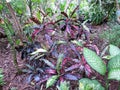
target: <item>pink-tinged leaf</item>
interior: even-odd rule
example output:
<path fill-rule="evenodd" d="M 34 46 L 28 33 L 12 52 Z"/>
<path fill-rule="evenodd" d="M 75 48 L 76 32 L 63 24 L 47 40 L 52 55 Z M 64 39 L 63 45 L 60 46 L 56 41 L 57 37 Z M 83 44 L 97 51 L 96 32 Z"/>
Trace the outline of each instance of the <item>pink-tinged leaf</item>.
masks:
<path fill-rule="evenodd" d="M 80 67 L 80 64 L 75 64 L 69 67 L 70 68 L 65 69 L 65 72 L 71 71 Z"/>
<path fill-rule="evenodd" d="M 71 34 L 70 26 L 68 24 L 66 27 L 66 31 L 70 34 Z"/>
<path fill-rule="evenodd" d="M 35 29 L 32 34 L 32 37 L 34 40 L 35 36 L 41 31 L 39 29 Z"/>
<path fill-rule="evenodd" d="M 64 80 L 64 79 L 61 75 L 59 78 L 62 83 Z"/>
<path fill-rule="evenodd" d="M 71 74 L 67 74 L 63 76 L 65 77 L 63 78 L 70 80 L 78 80 L 77 76 Z"/>
<path fill-rule="evenodd" d="M 62 68 L 69 60 L 70 62 L 70 58 L 67 57 L 63 59 L 65 60 L 62 61 Z"/>
<path fill-rule="evenodd" d="M 82 56 L 82 63 L 85 64 L 86 64 L 86 62 L 84 56 Z"/>
<path fill-rule="evenodd" d="M 68 17 L 67 13 L 63 12 L 61 12 L 61 14 L 68 18 Z"/>
<path fill-rule="evenodd" d="M 100 52 L 97 46 L 95 45 L 92 46 L 95 48 L 97 55 L 101 54 L 100 53 Z"/>
<path fill-rule="evenodd" d="M 98 56 L 100 53 L 100 52 L 97 46 L 92 44 L 88 44 L 87 46 L 92 47 L 94 50 L 95 48 L 95 50 Z"/>
<path fill-rule="evenodd" d="M 75 31 L 71 30 L 70 31 L 71 38 L 75 38 Z"/>
<path fill-rule="evenodd" d="M 72 28 L 76 30 L 79 30 L 79 27 L 74 25 L 71 25 Z"/>
<path fill-rule="evenodd" d="M 80 63 L 80 60 L 78 59 L 72 59 L 72 61 L 74 61 L 76 63 Z"/>
<path fill-rule="evenodd" d="M 47 32 L 52 33 L 55 31 L 52 29 L 48 29 Z"/>
<path fill-rule="evenodd" d="M 87 76 L 90 76 L 90 73 L 92 73 L 92 71 L 89 65 L 87 63 L 84 68 L 85 68 L 85 73 L 86 71 Z"/>
<path fill-rule="evenodd" d="M 53 41 L 52 41 L 50 36 L 47 34 L 45 34 L 45 37 L 47 41 L 50 46 L 53 44 Z"/>
<path fill-rule="evenodd" d="M 50 69 L 46 69 L 45 72 L 49 74 L 56 74 L 57 73 L 56 70 L 49 68 Z"/>
<path fill-rule="evenodd" d="M 79 59 L 80 57 L 80 55 L 76 48 L 72 43 L 70 46 L 71 48 L 75 53 L 78 57 Z"/>

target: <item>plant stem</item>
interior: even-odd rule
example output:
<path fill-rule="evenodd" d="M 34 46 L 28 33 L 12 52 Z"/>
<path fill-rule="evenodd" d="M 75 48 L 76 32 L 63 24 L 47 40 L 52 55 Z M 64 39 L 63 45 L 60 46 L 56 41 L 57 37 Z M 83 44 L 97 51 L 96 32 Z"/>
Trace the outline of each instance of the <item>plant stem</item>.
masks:
<path fill-rule="evenodd" d="M 106 74 L 105 80 L 106 84 L 105 87 L 106 89 L 104 90 L 108 90 L 109 86 L 109 79 L 108 81 L 107 76 Z"/>
<path fill-rule="evenodd" d="M 21 71 L 18 66 L 17 58 L 16 55 L 16 51 L 14 46 L 13 44 L 12 48 L 13 60 L 15 67 L 18 73 L 22 72 Z"/>

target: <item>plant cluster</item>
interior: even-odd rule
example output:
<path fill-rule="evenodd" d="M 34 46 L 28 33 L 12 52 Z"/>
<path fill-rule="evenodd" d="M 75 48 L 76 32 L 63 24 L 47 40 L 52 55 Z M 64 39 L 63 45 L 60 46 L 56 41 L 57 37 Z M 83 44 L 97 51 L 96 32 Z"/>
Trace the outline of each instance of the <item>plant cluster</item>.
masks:
<path fill-rule="evenodd" d="M 33 33 L 31 35 L 33 43 L 29 43 L 23 48 L 22 53 L 22 59 L 26 58 L 27 62 L 27 65 L 26 63 L 27 68 L 22 70 L 24 72 L 28 73 L 30 77 L 26 78 L 28 83 L 32 82 L 39 83 L 39 86 L 46 82 L 46 88 L 48 88 L 52 86 L 56 86 L 59 90 L 64 90 L 60 88 L 65 88 L 69 89 L 69 86 L 72 81 L 79 81 L 79 89 L 83 88 L 83 90 L 88 90 L 92 89 L 93 90 L 96 88 L 99 90 L 105 90 L 104 88 L 98 81 L 94 80 L 84 79 L 84 77 L 91 78 L 93 73 L 97 72 L 101 75 L 105 75 L 107 71 L 108 73 L 108 79 L 114 79 L 119 80 L 119 76 L 115 76 L 119 74 L 120 73 L 115 70 L 118 70 L 119 65 L 113 61 L 118 60 L 119 62 L 119 57 L 115 58 L 115 60 L 112 60 L 114 58 L 111 56 L 115 54 L 111 51 L 117 48 L 117 47 L 113 45 L 110 45 L 109 48 L 110 56 L 107 56 L 101 57 L 99 56 L 100 54 L 105 55 L 106 49 L 101 54 L 99 50 L 95 44 L 90 43 L 89 36 L 90 33 L 88 28 L 86 27 L 85 23 L 86 22 L 82 23 L 74 18 L 71 18 L 75 11 L 77 9 L 75 8 L 70 16 L 68 16 L 66 12 L 61 12 L 62 16 L 63 14 L 63 19 L 58 20 L 54 22 L 46 22 L 40 25 L 38 23 L 38 27 L 34 29 Z M 101 59 L 103 58 L 110 59 L 107 57 L 111 57 L 108 65 Z M 116 52 L 119 52 L 119 49 L 117 49 Z M 34 40 L 36 40 L 39 39 L 39 42 Z M 110 69 L 112 65 L 113 69 Z M 61 83 L 65 83 L 64 85 Z M 83 78 L 83 80 L 80 79 Z"/>
<path fill-rule="evenodd" d="M 99 0 L 89 0 L 91 1 L 87 3 L 89 3 L 89 7 L 87 8 L 89 8 L 88 12 L 85 13 L 85 18 L 90 20 L 92 23 L 93 24 L 98 25 L 102 23 L 106 22 L 112 19 L 115 15 L 116 8 L 115 1 L 113 0 L 101 0 L 103 1 Z"/>
<path fill-rule="evenodd" d="M 68 2 L 66 2 L 66 6 L 63 4 L 60 5 L 60 9 L 56 10 L 52 12 L 52 9 L 44 7 L 49 4 L 48 3 L 44 3 L 43 0 L 27 0 L 26 2 L 29 9 L 27 10 L 30 17 L 28 18 L 28 22 L 25 22 L 23 26 L 23 31 L 16 33 L 13 29 L 9 24 L 9 20 L 4 19 L 5 30 L 5 31 L 10 43 L 11 43 L 14 56 L 14 62 L 16 65 L 18 64 L 16 58 L 16 53 L 15 49 L 16 49 L 21 52 L 21 59 L 25 59 L 26 61 L 26 68 L 21 71 L 28 74 L 27 81 L 27 83 L 30 83 L 36 86 L 34 87 L 40 89 L 41 86 L 46 83 L 46 86 L 44 85 L 45 88 L 55 87 L 59 90 L 68 90 L 71 88 L 83 90 L 105 90 L 103 86 L 96 80 L 94 79 L 99 78 L 100 78 L 106 74 L 108 73 L 108 79 L 113 79 L 120 80 L 119 69 L 120 68 L 119 64 L 120 58 L 119 60 L 119 55 L 120 51 L 119 48 L 113 45 L 109 45 L 107 49 L 105 48 L 102 53 L 100 53 L 98 47 L 91 42 L 89 37 L 90 35 L 90 31 L 86 24 L 87 21 L 82 21 L 78 18 L 76 16 L 76 12 L 79 8 L 79 4 L 74 10 L 71 10 L 67 11 L 68 6 L 73 4 L 70 4 L 71 0 L 68 0 Z M 24 8 L 25 7 L 17 6 L 18 10 L 14 10 L 17 12 L 14 12 L 13 8 L 10 3 L 7 2 L 6 4 L 12 17 L 14 22 L 17 27 L 17 31 L 21 30 L 21 25 L 18 24 L 22 23 L 18 21 L 17 16 L 14 14 L 18 15 L 20 21 L 22 21 L 22 16 L 24 13 L 20 10 Z M 100 24 L 104 19 L 104 14 L 102 7 L 99 7 L 95 6 L 95 10 L 92 8 L 91 10 L 95 11 L 95 12 L 92 13 L 93 22 Z M 25 33 L 26 41 L 22 41 L 23 37 L 15 37 L 14 39 L 14 36 L 20 36 Z M 106 54 L 107 50 L 109 50 L 110 54 L 109 56 L 102 56 Z M 110 60 L 107 65 L 106 61 L 103 61 L 102 58 L 106 59 L 110 59 Z M 37 12 L 34 16 L 34 9 L 36 9 L 36 7 L 39 12 Z M 72 87 L 72 85 L 76 80 L 76 87 Z M 38 7 L 41 2 L 43 5 L 42 7 Z M 100 10 L 100 12 L 97 11 L 97 18 L 96 20 L 96 10 Z M 57 11 L 58 15 L 53 16 Z M 15 45 L 19 45 L 19 47 L 15 47 Z M 16 5 L 14 2 L 12 6 Z M 38 2 L 38 4 L 34 3 Z M 65 8 L 63 11 L 63 7 Z M 48 12 L 43 12 L 46 11 Z M 91 75 L 94 74 L 96 75 Z M 92 79 L 87 79 L 90 78 Z"/>
<path fill-rule="evenodd" d="M 32 39 L 33 42 L 29 43 L 26 44 L 22 50 L 21 57 L 22 59 L 26 59 L 27 61 L 27 65 L 26 63 L 27 68 L 22 70 L 23 72 L 27 72 L 29 75 L 27 82 L 30 83 L 31 81 L 38 82 L 41 84 L 47 81 L 46 86 L 47 89 L 49 87 L 56 83 L 57 88 L 58 88 L 61 90 L 60 88 L 68 88 L 68 87 L 64 85 L 68 85 L 69 83 L 65 81 L 76 81 L 85 76 L 87 76 L 89 77 L 91 72 L 92 72 L 90 67 L 86 62 L 83 55 L 82 51 L 84 46 L 94 48 L 92 49 L 97 51 L 97 47 L 96 46 L 89 43 L 89 30 L 85 25 L 85 23 L 81 23 L 80 21 L 75 18 L 72 18 L 73 13 L 74 14 L 78 7 L 76 7 L 71 14 L 72 15 L 67 15 L 67 13 L 63 12 L 61 12 L 61 15 L 63 15 L 63 19 L 58 20 L 54 22 L 46 22 L 42 24 L 37 26 L 37 29 L 35 26 L 34 30 L 31 35 Z M 66 84 L 63 85 L 62 82 Z M 41 38 L 42 36 L 42 39 L 39 39 Z"/>

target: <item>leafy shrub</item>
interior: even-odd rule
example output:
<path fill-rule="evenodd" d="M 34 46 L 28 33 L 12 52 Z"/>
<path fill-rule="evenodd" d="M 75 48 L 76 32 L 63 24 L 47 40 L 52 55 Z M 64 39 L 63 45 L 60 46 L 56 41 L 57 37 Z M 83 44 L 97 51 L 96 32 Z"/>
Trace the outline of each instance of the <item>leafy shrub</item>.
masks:
<path fill-rule="evenodd" d="M 0 85 L 1 87 L 4 83 L 3 77 L 4 79 L 4 77 L 2 73 L 2 69 L 0 69 Z"/>
<path fill-rule="evenodd" d="M 102 32 L 102 34 L 100 34 L 100 38 L 102 38 L 106 40 L 111 44 L 115 45 L 119 47 L 120 45 L 120 37 L 119 39 L 120 33 L 120 28 L 119 30 L 120 26 L 120 25 L 117 25 L 113 26 L 112 24 L 111 29 L 105 30 L 107 31 Z"/>
<path fill-rule="evenodd" d="M 120 81 L 120 49 L 117 47 L 113 45 L 110 45 L 109 47 L 110 49 L 109 50 L 111 57 L 110 61 L 108 63 L 108 71 L 109 71 L 108 75 L 108 79 L 115 79 Z"/>
<path fill-rule="evenodd" d="M 105 90 L 105 88 L 96 80 L 91 80 L 87 78 L 83 78 L 79 80 L 79 90 Z"/>
<path fill-rule="evenodd" d="M 89 11 L 85 13 L 86 18 L 85 16 L 85 18 L 90 20 L 92 23 L 93 24 L 97 24 L 97 25 L 112 19 L 115 15 L 115 9 L 116 11 L 115 7 L 116 8 L 114 3 L 115 1 L 114 0 L 112 1 L 104 0 L 100 2 L 99 0 L 91 0 L 89 3 Z"/>

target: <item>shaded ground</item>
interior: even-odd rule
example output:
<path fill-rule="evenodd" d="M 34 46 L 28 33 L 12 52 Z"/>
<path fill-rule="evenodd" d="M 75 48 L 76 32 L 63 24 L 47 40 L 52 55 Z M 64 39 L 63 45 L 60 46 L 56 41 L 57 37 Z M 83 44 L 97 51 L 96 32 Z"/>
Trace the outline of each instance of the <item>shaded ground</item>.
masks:
<path fill-rule="evenodd" d="M 7 83 L 3 86 L 3 90 L 10 90 L 12 88 L 16 88 L 16 90 L 32 90 L 34 89 L 30 89 L 28 85 L 26 85 L 25 78 L 26 80 L 26 75 L 25 74 L 21 75 L 17 75 L 16 72 L 16 70 L 13 64 L 13 57 L 10 49 L 6 47 L 8 46 L 8 45 L 7 41 L 5 41 L 1 40 L 0 43 L 0 67 L 2 67 L 4 76 L 5 83 Z M 21 60 L 20 59 L 18 54 L 17 56 L 20 68 L 21 67 L 23 67 L 23 62 L 25 61 Z"/>
<path fill-rule="evenodd" d="M 0 67 L 3 68 L 4 79 L 6 84 L 3 86 L 3 90 L 10 90 L 12 88 L 16 88 L 16 90 L 34 90 L 33 88 L 35 87 L 31 85 L 27 85 L 26 83 L 26 79 L 27 75 L 25 74 L 20 75 L 16 75 L 16 70 L 13 64 L 13 57 L 11 51 L 9 46 L 8 48 L 8 42 L 5 40 L 0 39 Z M 108 28 L 108 26 L 104 25 L 100 26 L 96 26 L 90 27 L 92 30 L 93 36 L 90 38 L 94 40 L 93 42 L 100 48 L 103 49 L 106 44 L 106 42 L 100 39 L 99 39 L 98 35 L 101 31 L 102 30 Z M 113 80 L 110 84 L 109 90 L 118 90 L 118 82 L 115 81 L 114 83 Z M 18 52 L 17 57 L 19 63 L 19 67 L 22 68 L 24 65 L 24 61 L 20 59 L 20 55 Z"/>

